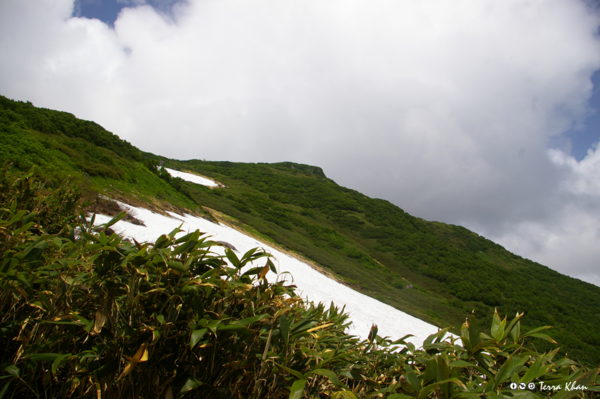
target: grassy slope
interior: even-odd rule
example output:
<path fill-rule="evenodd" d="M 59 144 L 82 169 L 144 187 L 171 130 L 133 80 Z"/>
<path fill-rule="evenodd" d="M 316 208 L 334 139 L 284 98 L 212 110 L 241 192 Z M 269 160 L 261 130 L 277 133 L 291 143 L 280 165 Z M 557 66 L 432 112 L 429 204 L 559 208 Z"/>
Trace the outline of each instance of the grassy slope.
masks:
<path fill-rule="evenodd" d="M 169 204 L 194 210 L 201 204 L 232 216 L 266 237 L 313 260 L 338 276 L 349 285 L 371 296 L 434 324 L 459 326 L 473 308 L 479 317 L 489 318 L 495 306 L 502 315 L 526 311 L 525 323 L 531 326 L 551 325 L 556 328 L 549 333 L 574 357 L 595 364 L 600 362 L 600 336 L 596 328 L 600 323 L 600 288 L 559 274 L 545 267 L 514 255 L 500 246 L 461 227 L 427 221 L 411 216 L 387 201 L 369 198 L 357 192 L 339 186 L 325 176 L 320 168 L 289 163 L 273 164 L 244 164 L 225 162 L 175 161 L 146 154 L 92 122 L 78 120 L 72 114 L 36 108 L 26 103 L 12 101 L 0 96 L 0 162 L 9 160 L 21 171 L 37 165 L 38 171 L 58 181 L 71 175 L 92 191 L 165 207 Z M 152 173 L 152 163 L 160 159 L 178 169 L 197 172 L 223 182 L 228 188 L 211 189 Z"/>
<path fill-rule="evenodd" d="M 600 363 L 600 334 L 596 328 L 600 323 L 600 288 L 560 274 L 546 267 L 510 253 L 502 247 L 462 227 L 424 220 L 411 216 L 387 201 L 369 198 L 355 191 L 339 186 L 325 176 L 320 168 L 289 163 L 271 164 L 245 164 L 225 162 L 183 161 L 165 160 L 171 166 L 209 176 L 225 184 L 228 188 L 210 189 L 190 184 L 189 189 L 198 202 L 232 216 L 282 245 L 304 255 L 330 270 L 355 288 L 388 304 L 435 324 L 459 326 L 472 310 L 488 324 L 495 307 L 502 314 L 526 313 L 525 323 L 530 327 L 551 325 L 555 327 L 550 333 L 571 356 L 592 363 Z M 540 348 L 546 348 L 543 342 L 539 342 Z"/>
<path fill-rule="evenodd" d="M 73 179 L 82 185 L 88 193 L 101 193 L 118 198 L 127 198 L 136 203 L 149 203 L 159 208 L 172 207 L 183 207 L 189 209 L 199 209 L 198 205 L 166 180 L 160 178 L 148 156 L 135 147 L 95 123 L 77 119 L 72 114 L 33 107 L 30 103 L 16 102 L 0 96 L 0 163 L 10 161 L 17 170 L 26 171 L 35 166 L 35 174 L 50 178 L 57 185 L 67 178 Z"/>

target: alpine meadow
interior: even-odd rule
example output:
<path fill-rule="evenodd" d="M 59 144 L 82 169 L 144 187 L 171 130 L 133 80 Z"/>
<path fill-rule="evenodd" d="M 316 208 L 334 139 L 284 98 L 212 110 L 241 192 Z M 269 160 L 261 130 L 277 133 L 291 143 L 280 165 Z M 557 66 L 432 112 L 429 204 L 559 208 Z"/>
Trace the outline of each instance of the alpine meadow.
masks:
<path fill-rule="evenodd" d="M 41 108 L 0 96 L 0 398 L 150 398 L 468 398 L 546 398 L 597 397 L 600 359 L 600 287 L 567 276 L 515 254 L 461 226 L 423 220 L 382 199 L 375 199 L 334 183 L 320 167 L 294 163 L 243 163 L 172 159 L 142 151 L 93 122 L 81 120 L 68 113 Z M 365 340 L 348 333 L 349 316 L 339 306 L 310 303 L 297 294 L 293 285 L 265 277 L 276 270 L 269 253 L 257 248 L 240 255 L 200 232 L 166 231 L 156 242 L 140 242 L 117 235 L 112 228 L 123 219 L 136 222 L 115 201 L 163 213 L 185 213 L 224 223 L 291 253 L 351 288 L 440 328 L 418 348 L 401 336 L 381 337 L 375 325 Z M 220 183 L 214 188 L 172 177 L 167 168 L 203 176 Z M 108 224 L 94 224 L 96 213 L 113 217 Z M 210 249 L 223 248 L 223 257 Z"/>

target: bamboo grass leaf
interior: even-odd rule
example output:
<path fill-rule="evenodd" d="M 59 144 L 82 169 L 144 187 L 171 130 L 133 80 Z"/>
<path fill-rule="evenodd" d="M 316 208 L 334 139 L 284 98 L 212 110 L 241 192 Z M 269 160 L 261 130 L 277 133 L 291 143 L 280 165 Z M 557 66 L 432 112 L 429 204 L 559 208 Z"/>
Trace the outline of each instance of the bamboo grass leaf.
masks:
<path fill-rule="evenodd" d="M 208 330 L 207 328 L 204 328 L 193 331 L 190 338 L 190 349 L 193 349 L 200 339 L 205 335 Z"/>
<path fill-rule="evenodd" d="M 179 393 L 181 395 L 186 393 L 203 385 L 203 382 L 195 378 L 191 377 L 190 377 L 183 386 Z"/>
<path fill-rule="evenodd" d="M 306 379 L 300 379 L 293 382 L 290 392 L 289 399 L 301 399 L 304 393 L 304 387 L 307 381 Z"/>

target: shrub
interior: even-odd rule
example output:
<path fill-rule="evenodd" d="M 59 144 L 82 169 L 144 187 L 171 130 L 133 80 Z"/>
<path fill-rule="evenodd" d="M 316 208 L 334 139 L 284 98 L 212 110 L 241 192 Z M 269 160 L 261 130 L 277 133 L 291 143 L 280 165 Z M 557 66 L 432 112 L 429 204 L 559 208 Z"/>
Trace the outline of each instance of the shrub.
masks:
<path fill-rule="evenodd" d="M 583 397 L 599 391 L 595 383 L 598 369 L 586 370 L 567 358 L 555 360 L 556 352 L 537 354 L 525 343 L 531 338 L 551 340 L 540 327 L 524 334 L 520 330 L 520 314 L 509 323 L 495 312 L 490 335 L 480 333 L 474 316 L 461 327 L 460 339 L 447 335 L 447 328 L 429 337 L 420 349 L 402 339 L 394 341 L 379 336 L 375 325 L 365 341 L 345 333 L 349 317 L 337 308 L 305 303 L 295 295 L 293 286 L 267 281 L 267 271 L 275 269 L 269 255 L 254 248 L 239 258 L 228 248 L 225 256 L 218 256 L 209 250 L 216 245 L 197 231 L 177 238 L 178 229 L 162 236 L 154 243 L 133 243 L 107 230 L 125 214 L 119 214 L 104 226 L 95 227 L 76 214 L 78 192 L 68 187 L 50 191 L 29 176 L 13 179 L 3 169 L 0 203 L 0 234 L 3 250 L 0 260 L 0 352 L 2 386 L 0 398 L 66 397 L 101 398 L 149 397 L 246 398 L 457 398 L 546 397 L 546 392 L 510 390 L 510 383 L 544 382 L 548 386 L 571 384 L 588 388 L 585 392 L 561 390 L 553 398 Z"/>

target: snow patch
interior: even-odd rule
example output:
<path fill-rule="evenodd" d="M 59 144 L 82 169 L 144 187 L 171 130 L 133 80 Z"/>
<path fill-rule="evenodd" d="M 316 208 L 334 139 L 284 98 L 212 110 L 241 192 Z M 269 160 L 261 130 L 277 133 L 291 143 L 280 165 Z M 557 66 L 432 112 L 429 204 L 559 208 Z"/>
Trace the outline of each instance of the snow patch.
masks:
<path fill-rule="evenodd" d="M 210 187 L 218 187 L 219 184 L 211 180 L 204 177 L 188 173 L 175 170 L 169 168 L 165 168 L 169 173 L 172 177 L 178 177 L 182 179 L 193 183 L 202 185 Z"/>
<path fill-rule="evenodd" d="M 186 233 L 198 230 L 209 235 L 213 241 L 225 241 L 235 246 L 240 253 L 244 253 L 257 245 L 274 256 L 273 261 L 277 268 L 280 279 L 285 279 L 297 286 L 299 295 L 313 302 L 328 305 L 332 302 L 339 307 L 344 307 L 352 322 L 349 332 L 366 340 L 372 324 L 377 324 L 379 328 L 379 335 L 395 339 L 411 334 L 415 336 L 407 340 L 418 346 L 430 335 L 437 332 L 438 328 L 434 326 L 356 291 L 327 277 L 301 261 L 277 250 L 264 243 L 257 242 L 255 238 L 246 235 L 230 227 L 216 224 L 202 218 L 189 215 L 180 215 L 170 212 L 171 217 L 164 216 L 143 208 L 137 208 L 120 202 L 122 207 L 135 214 L 135 217 L 143 221 L 147 226 L 140 226 L 121 221 L 112 227 L 114 231 L 124 236 L 134 238 L 140 242 L 155 242 L 157 238 L 179 227 Z M 103 215 L 96 215 L 96 224 L 107 223 L 112 217 Z M 216 253 L 224 254 L 224 248 L 212 247 Z M 271 281 L 277 277 L 269 271 L 267 278 Z"/>

